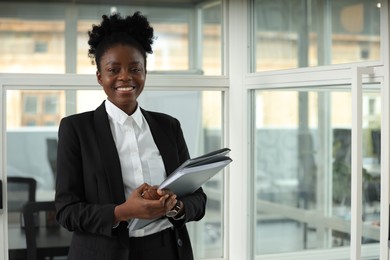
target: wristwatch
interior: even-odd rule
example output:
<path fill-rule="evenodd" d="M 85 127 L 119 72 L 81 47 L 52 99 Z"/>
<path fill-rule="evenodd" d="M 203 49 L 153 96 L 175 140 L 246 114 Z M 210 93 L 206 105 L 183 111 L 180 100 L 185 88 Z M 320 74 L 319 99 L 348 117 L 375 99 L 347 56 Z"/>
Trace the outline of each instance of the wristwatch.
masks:
<path fill-rule="evenodd" d="M 181 205 L 179 200 L 178 200 L 174 207 L 169 211 L 166 214 L 167 217 L 171 217 L 173 218 L 178 214 L 181 209 Z"/>

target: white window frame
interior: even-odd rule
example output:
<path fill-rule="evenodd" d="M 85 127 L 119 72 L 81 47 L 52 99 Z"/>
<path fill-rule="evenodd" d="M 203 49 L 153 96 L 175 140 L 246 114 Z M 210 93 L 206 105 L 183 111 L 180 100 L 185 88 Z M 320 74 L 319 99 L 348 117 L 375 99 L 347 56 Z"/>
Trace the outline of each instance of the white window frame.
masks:
<path fill-rule="evenodd" d="M 249 63 L 248 32 L 242 28 L 248 28 L 249 6 L 247 0 L 226 0 L 224 11 L 225 22 L 224 26 L 225 60 L 226 76 L 216 77 L 184 76 L 170 76 L 149 75 L 147 81 L 148 87 L 159 89 L 167 88 L 172 89 L 186 87 L 197 89 L 226 89 L 227 96 L 225 108 L 226 112 L 226 144 L 232 149 L 231 156 L 234 161 L 230 166 L 225 183 L 225 195 L 224 257 L 219 259 L 239 260 L 244 259 L 265 259 L 253 255 L 253 249 L 250 242 L 253 237 L 251 226 L 251 179 L 250 138 L 249 127 L 251 109 L 249 95 L 250 91 L 255 89 L 293 87 L 350 83 L 350 79 L 345 77 L 354 67 L 372 67 L 374 72 L 374 78 L 382 83 L 381 96 L 382 100 L 381 173 L 381 227 L 380 260 L 388 260 L 389 251 L 388 247 L 389 227 L 389 207 L 390 195 L 389 191 L 390 159 L 390 92 L 389 88 L 390 74 L 388 0 L 381 0 L 381 35 L 382 61 L 375 63 L 364 63 L 314 68 L 294 69 L 286 71 L 257 73 L 249 73 Z M 0 109 L 1 121 L 0 134 L 1 142 L 4 146 L 6 139 L 6 114 L 5 107 L 6 101 L 5 92 L 15 86 L 40 86 L 43 81 L 45 85 L 56 86 L 60 81 L 62 86 L 83 86 L 87 87 L 96 85 L 94 76 L 76 75 L 8 75 L 0 74 Z M 7 260 L 8 248 L 7 220 L 4 210 L 0 210 L 0 242 L 0 260 Z M 322 250 L 280 255 L 275 255 L 273 259 L 321 259 Z M 3 194 L 6 189 L 5 183 L 6 178 L 5 169 L 6 156 L 4 149 L 0 149 L 0 178 L 3 182 Z M 333 252 L 336 258 L 341 254 L 340 250 L 336 249 Z M 3 198 L 3 206 L 6 207 L 6 194 Z M 373 80 L 365 76 L 364 80 Z"/>
<path fill-rule="evenodd" d="M 229 63 L 230 95 L 230 107 L 234 108 L 229 114 L 229 128 L 231 141 L 232 155 L 236 163 L 231 166 L 229 193 L 230 193 L 229 208 L 229 259 L 328 259 L 348 259 L 357 260 L 361 259 L 359 243 L 352 244 L 349 250 L 340 249 L 308 251 L 262 256 L 255 256 L 253 247 L 249 241 L 253 241 L 251 222 L 251 182 L 252 178 L 249 174 L 252 170 L 250 159 L 251 142 L 249 130 L 252 110 L 254 105 L 250 103 L 249 95 L 252 90 L 271 89 L 282 89 L 298 87 L 304 87 L 315 90 L 317 86 L 342 85 L 352 85 L 354 78 L 352 72 L 358 68 L 370 68 L 374 74 L 370 75 L 364 75 L 362 81 L 367 82 L 375 81 L 381 83 L 382 114 L 381 131 L 382 129 L 381 144 L 382 153 L 381 164 L 381 226 L 379 255 L 381 260 L 389 259 L 388 239 L 389 235 L 389 146 L 390 118 L 389 113 L 390 109 L 389 72 L 389 21 L 388 17 L 389 7 L 387 0 L 381 1 L 381 37 L 382 59 L 377 62 L 365 62 L 337 65 L 256 73 L 249 73 L 249 48 L 248 33 L 239 29 L 249 27 L 242 22 L 242 17 L 248 17 L 250 12 L 248 1 L 240 1 L 230 0 L 229 5 L 229 10 L 234 9 L 229 14 L 229 60 L 234 61 Z M 365 252 L 378 254 L 378 248 L 367 245 Z M 353 111 L 354 117 L 359 117 L 356 105 Z M 359 195 L 354 191 L 352 199 L 357 201 Z M 352 128 L 352 132 L 357 132 L 357 123 Z M 241 136 L 240 140 L 234 140 L 234 136 Z M 362 100 L 354 100 L 358 105 Z M 247 115 L 243 120 L 240 115 Z M 239 54 L 237 50 L 243 50 Z M 353 225 L 358 225 L 354 221 Z"/>
<path fill-rule="evenodd" d="M 1 102 L 0 109 L 1 121 L 0 134 L 1 138 L 0 161 L 0 178 L 3 183 L 3 205 L 4 209 L 0 211 L 0 260 L 8 259 L 8 221 L 6 211 L 7 213 L 7 167 L 6 163 L 7 161 L 6 148 L 7 144 L 6 131 L 6 92 L 10 90 L 69 90 L 70 92 L 74 90 L 103 90 L 97 83 L 95 75 L 58 74 L 59 75 L 49 74 L 0 74 L 0 98 Z M 229 80 L 224 76 L 213 77 L 215 76 L 177 75 L 148 75 L 145 86 L 148 90 L 162 91 L 160 90 L 173 91 L 206 91 L 208 90 L 221 91 L 224 96 L 222 100 L 227 100 Z M 228 139 L 226 134 L 226 114 L 228 101 L 223 104 L 223 115 L 222 130 L 224 134 L 224 138 L 223 143 L 228 147 Z M 223 207 L 224 211 L 222 216 L 227 216 L 227 207 Z M 75 108 L 68 108 L 67 113 L 73 113 Z M 226 250 L 226 236 L 223 241 L 224 250 Z M 227 204 L 227 196 L 222 196 L 225 198 L 224 203 Z M 223 187 L 226 187 L 227 178 L 225 178 L 225 182 Z M 226 189 L 221 190 L 226 195 Z"/>

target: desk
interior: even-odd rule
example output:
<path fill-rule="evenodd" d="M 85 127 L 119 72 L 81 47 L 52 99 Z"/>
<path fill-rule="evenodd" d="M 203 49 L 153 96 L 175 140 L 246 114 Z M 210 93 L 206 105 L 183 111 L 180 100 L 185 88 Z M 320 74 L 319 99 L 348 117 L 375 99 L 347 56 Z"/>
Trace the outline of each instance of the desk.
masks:
<path fill-rule="evenodd" d="M 42 251 L 49 254 L 57 252 L 62 254 L 60 255 L 66 255 L 69 249 L 70 242 L 72 233 L 62 228 L 52 228 L 40 227 L 38 232 L 37 243 L 37 248 Z M 26 259 L 27 250 L 26 247 L 26 239 L 24 230 L 19 227 L 21 226 L 12 224 L 8 226 L 9 256 L 9 260 L 16 259 Z"/>

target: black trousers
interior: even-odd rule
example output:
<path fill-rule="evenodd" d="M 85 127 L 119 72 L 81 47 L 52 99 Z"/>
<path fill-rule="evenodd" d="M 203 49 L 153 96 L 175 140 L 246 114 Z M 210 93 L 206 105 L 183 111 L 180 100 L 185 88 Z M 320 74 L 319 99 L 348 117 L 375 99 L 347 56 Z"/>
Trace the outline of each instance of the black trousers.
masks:
<path fill-rule="evenodd" d="M 130 249 L 129 260 L 179 260 L 177 248 L 176 241 L 173 229 L 169 228 L 160 232 L 143 237 L 134 237 L 130 238 Z"/>

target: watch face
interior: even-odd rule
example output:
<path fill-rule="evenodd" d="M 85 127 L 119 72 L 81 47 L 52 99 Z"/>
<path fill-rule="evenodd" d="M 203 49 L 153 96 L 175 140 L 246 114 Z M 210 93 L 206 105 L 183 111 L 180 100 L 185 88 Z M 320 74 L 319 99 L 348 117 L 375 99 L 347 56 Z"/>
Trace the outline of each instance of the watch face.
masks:
<path fill-rule="evenodd" d="M 173 217 L 177 215 L 178 211 L 174 209 L 175 210 L 171 210 L 166 213 L 166 216 L 169 217 Z"/>
<path fill-rule="evenodd" d="M 170 211 L 169 210 L 166 214 L 167 217 L 175 217 L 181 209 L 179 201 L 178 200 L 176 204 Z"/>

